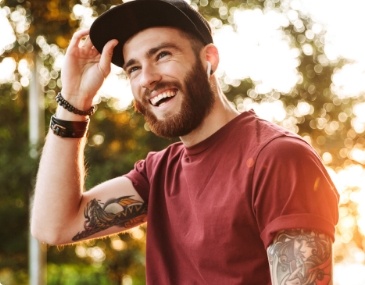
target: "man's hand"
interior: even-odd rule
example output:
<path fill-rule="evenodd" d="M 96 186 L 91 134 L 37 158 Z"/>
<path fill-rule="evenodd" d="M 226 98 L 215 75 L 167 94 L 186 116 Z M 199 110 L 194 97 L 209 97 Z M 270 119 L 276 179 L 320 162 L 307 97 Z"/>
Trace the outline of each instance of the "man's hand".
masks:
<path fill-rule="evenodd" d="M 101 86 L 105 78 L 110 73 L 111 67 L 111 60 L 114 47 L 118 44 L 117 40 L 110 40 L 104 47 L 102 54 L 100 55 L 93 45 L 89 37 L 89 30 L 82 30 L 75 33 L 72 38 L 66 53 L 63 67 L 61 72 L 62 90 L 63 97 L 74 106 L 82 110 L 88 109 L 92 104 L 92 100 L 98 90 Z"/>

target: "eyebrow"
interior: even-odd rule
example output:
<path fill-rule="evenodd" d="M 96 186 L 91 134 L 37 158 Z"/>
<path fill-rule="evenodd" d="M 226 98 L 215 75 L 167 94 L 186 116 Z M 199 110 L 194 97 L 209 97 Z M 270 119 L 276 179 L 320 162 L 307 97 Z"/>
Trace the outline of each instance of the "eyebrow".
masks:
<path fill-rule="evenodd" d="M 150 58 L 160 50 L 163 49 L 168 48 L 172 49 L 181 50 L 176 44 L 169 42 L 163 42 L 157 46 L 150 49 L 145 53 L 146 58 Z M 129 60 L 123 65 L 123 69 L 126 70 L 129 66 L 133 65 L 137 62 L 139 62 L 135 59 L 133 58 Z"/>

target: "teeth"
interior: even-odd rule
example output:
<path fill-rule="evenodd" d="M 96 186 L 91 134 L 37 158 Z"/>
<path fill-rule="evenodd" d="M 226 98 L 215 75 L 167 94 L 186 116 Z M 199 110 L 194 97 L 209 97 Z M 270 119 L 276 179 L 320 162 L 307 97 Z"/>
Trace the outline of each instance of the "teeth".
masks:
<path fill-rule="evenodd" d="M 158 102 L 163 99 L 167 98 L 174 97 L 176 93 L 173 91 L 168 91 L 164 92 L 150 99 L 151 104 L 155 106 L 158 105 Z"/>

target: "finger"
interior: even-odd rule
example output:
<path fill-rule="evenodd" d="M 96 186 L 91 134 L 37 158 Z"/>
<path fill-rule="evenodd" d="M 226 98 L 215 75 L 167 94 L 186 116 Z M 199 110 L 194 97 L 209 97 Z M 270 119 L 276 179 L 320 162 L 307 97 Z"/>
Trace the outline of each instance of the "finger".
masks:
<path fill-rule="evenodd" d="M 72 37 L 70 42 L 69 47 L 78 47 L 82 39 L 89 35 L 89 29 L 82 29 L 84 30 L 80 30 L 74 33 Z"/>
<path fill-rule="evenodd" d="M 118 42 L 118 41 L 114 39 L 107 42 L 107 43 L 104 47 L 102 52 L 99 64 L 99 69 L 104 77 L 104 78 L 109 74 L 111 67 L 111 62 L 113 54 L 114 49 Z"/>
<path fill-rule="evenodd" d="M 87 49 L 91 49 L 95 47 L 93 45 L 92 43 L 89 35 L 86 35 L 86 36 L 80 39 L 79 46 Z"/>

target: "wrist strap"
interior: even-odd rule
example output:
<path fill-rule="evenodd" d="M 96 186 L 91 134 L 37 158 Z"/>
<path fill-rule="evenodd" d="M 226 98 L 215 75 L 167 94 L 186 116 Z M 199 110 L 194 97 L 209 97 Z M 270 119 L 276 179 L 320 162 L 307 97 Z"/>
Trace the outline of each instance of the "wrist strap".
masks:
<path fill-rule="evenodd" d="M 51 118 L 50 124 L 50 128 L 53 132 L 56 135 L 61 137 L 70 138 L 80 138 L 84 137 L 87 131 L 89 123 L 89 120 L 85 121 L 67 121 L 59 119 L 57 119 L 54 114 Z"/>
<path fill-rule="evenodd" d="M 75 114 L 86 116 L 90 116 L 94 114 L 96 110 L 96 106 L 93 106 L 89 109 L 85 111 L 80 110 L 73 106 L 67 101 L 64 99 L 60 91 L 55 98 L 57 103 L 64 108 L 70 112 L 71 112 Z"/>

